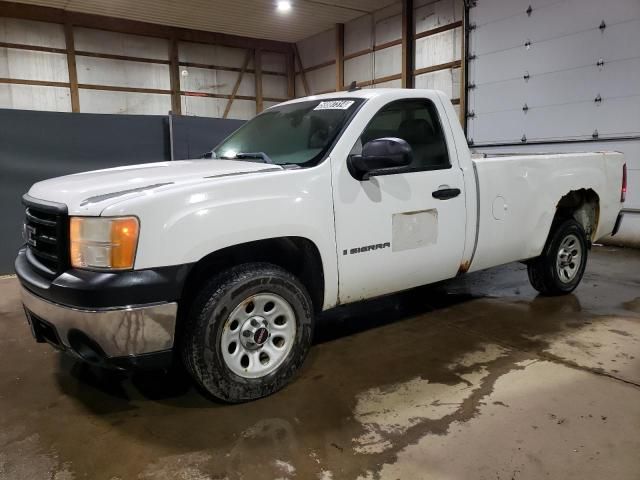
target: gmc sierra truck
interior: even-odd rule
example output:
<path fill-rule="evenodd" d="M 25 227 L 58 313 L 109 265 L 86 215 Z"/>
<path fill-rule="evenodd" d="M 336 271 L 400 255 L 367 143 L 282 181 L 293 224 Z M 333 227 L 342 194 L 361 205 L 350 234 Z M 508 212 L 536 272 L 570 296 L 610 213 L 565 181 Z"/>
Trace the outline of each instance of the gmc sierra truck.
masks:
<path fill-rule="evenodd" d="M 558 295 L 573 291 L 582 278 L 591 243 L 618 230 L 626 189 L 626 169 L 622 155 L 614 152 L 486 156 L 471 154 L 453 106 L 443 92 L 414 89 L 366 89 L 300 98 L 271 107 L 238 129 L 202 159 L 144 164 L 77 174 L 36 183 L 22 199 L 26 209 L 24 244 L 15 262 L 27 318 L 36 341 L 47 342 L 90 364 L 121 369 L 162 367 L 180 360 L 197 383 L 213 396 L 228 402 L 242 402 L 271 394 L 286 385 L 303 362 L 311 344 L 315 315 L 332 307 L 384 295 L 514 261 L 526 262 L 530 282 L 541 294 Z"/>

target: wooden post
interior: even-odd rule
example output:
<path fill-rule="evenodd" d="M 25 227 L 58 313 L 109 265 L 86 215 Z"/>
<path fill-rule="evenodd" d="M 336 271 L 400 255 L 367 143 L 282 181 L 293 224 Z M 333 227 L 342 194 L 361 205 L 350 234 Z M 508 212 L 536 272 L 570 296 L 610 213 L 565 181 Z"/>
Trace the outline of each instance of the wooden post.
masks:
<path fill-rule="evenodd" d="M 71 23 L 67 22 L 64 26 L 68 70 L 70 94 L 72 112 L 80 112 L 80 107 L 78 83 L 74 40 L 73 31 L 73 27 Z"/>
<path fill-rule="evenodd" d="M 178 42 L 173 35 L 169 40 L 170 79 L 171 101 L 171 109 L 173 114 L 177 115 L 181 115 L 181 97 L 180 93 L 181 89 L 180 80 L 181 79 L 180 72 Z"/>
<path fill-rule="evenodd" d="M 289 99 L 295 98 L 295 55 L 292 47 L 292 51 L 286 55 L 287 69 L 287 78 L 288 84 L 287 93 Z"/>
<path fill-rule="evenodd" d="M 344 88 L 344 23 L 337 23 L 336 26 L 336 91 L 342 91 Z"/>
<path fill-rule="evenodd" d="M 255 91 L 256 99 L 256 114 L 261 113 L 263 109 L 262 75 L 261 56 L 261 51 L 259 48 L 254 50 Z"/>
<path fill-rule="evenodd" d="M 413 0 L 402 0 L 402 88 L 413 88 L 414 84 L 414 55 L 415 37 L 414 11 Z"/>
<path fill-rule="evenodd" d="M 223 118 L 227 118 L 234 100 L 241 84 L 242 79 L 247 68 L 252 54 L 252 50 L 247 50 L 245 58 L 237 79 L 232 91 L 231 95 L 228 101 L 224 111 Z"/>
<path fill-rule="evenodd" d="M 305 95 L 310 95 L 310 91 L 304 69 L 299 52 L 299 51 L 296 44 L 294 44 L 294 49 L 295 57 L 297 61 L 303 85 L 305 91 Z"/>

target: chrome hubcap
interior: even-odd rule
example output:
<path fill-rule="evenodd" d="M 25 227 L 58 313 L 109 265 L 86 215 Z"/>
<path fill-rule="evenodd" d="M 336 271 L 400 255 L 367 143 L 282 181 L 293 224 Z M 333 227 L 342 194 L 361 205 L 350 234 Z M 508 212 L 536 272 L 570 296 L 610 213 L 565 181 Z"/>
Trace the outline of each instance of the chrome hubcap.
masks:
<path fill-rule="evenodd" d="M 559 277 L 562 282 L 567 283 L 574 279 L 579 269 L 581 264 L 582 248 L 579 240 L 576 235 L 571 234 L 563 239 L 558 252 L 556 264 L 557 272 Z"/>
<path fill-rule="evenodd" d="M 296 320 L 294 311 L 290 304 L 280 296 L 269 293 L 260 293 L 244 300 L 236 307 L 226 320 L 221 338 L 221 349 L 225 363 L 230 370 L 237 375 L 246 378 L 260 378 L 276 370 L 286 359 L 294 344 L 296 333 Z"/>

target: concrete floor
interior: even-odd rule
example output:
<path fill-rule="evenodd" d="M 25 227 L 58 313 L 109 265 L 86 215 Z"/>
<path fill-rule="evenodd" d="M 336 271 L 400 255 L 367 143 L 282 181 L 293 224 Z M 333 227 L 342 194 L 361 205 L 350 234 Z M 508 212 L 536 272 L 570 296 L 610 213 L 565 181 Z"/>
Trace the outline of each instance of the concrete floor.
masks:
<path fill-rule="evenodd" d="M 78 365 L 46 346 L 33 343 L 19 304 L 16 279 L 0 281 L 0 479 L 264 479 L 563 479 L 640 479 L 640 251 L 597 247 L 592 254 L 585 279 L 574 295 L 558 298 L 539 298 L 529 285 L 522 264 L 506 266 L 461 279 L 333 311 L 319 319 L 316 343 L 297 381 L 278 394 L 253 403 L 231 406 L 210 403 L 182 380 L 161 374 L 133 376 L 106 375 Z"/>

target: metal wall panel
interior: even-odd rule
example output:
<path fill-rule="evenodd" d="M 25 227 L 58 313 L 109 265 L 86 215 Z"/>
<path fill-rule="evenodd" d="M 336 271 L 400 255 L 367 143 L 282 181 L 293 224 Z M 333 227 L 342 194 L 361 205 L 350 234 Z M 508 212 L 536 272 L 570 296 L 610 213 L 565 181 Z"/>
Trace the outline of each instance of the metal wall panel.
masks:
<path fill-rule="evenodd" d="M 452 23 L 456 21 L 462 20 L 464 10 L 462 2 L 458 0 L 441 0 L 437 1 L 429 0 L 422 0 L 415 2 L 415 25 L 416 33 L 419 33 L 436 28 L 440 26 Z"/>
<path fill-rule="evenodd" d="M 393 15 L 377 22 L 375 28 L 375 39 L 376 45 L 378 45 L 397 40 L 402 36 L 402 15 Z"/>
<path fill-rule="evenodd" d="M 62 54 L 7 48 L 0 48 L 0 77 L 16 79 L 20 79 L 63 82 L 68 82 L 68 71 L 66 55 Z"/>
<path fill-rule="evenodd" d="M 457 28 L 445 32 L 418 39 L 415 46 L 415 63 L 416 69 L 446 63 L 461 59 L 461 51 L 462 29 Z"/>
<path fill-rule="evenodd" d="M 360 56 L 349 59 L 344 62 L 344 70 L 345 84 L 348 85 L 354 81 L 361 81 L 364 79 L 370 79 L 373 75 L 373 53 Z"/>
<path fill-rule="evenodd" d="M 0 42 L 12 43 L 36 46 L 42 46 L 58 48 L 65 48 L 65 37 L 62 25 L 49 23 L 2 17 L 0 20 Z"/>
<path fill-rule="evenodd" d="M 0 84 L 0 108 L 6 108 L 28 110 L 53 111 L 66 112 L 71 111 L 70 93 L 68 88 L 60 87 L 51 87 L 24 85 Z"/>
<path fill-rule="evenodd" d="M 274 75 L 262 74 L 262 82 L 263 96 L 266 97 L 279 98 L 286 99 L 288 94 L 288 82 L 286 77 Z"/>
<path fill-rule="evenodd" d="M 376 79 L 392 75 L 395 75 L 400 73 L 402 69 L 402 45 L 397 45 L 395 46 L 376 51 L 374 54 L 374 74 Z"/>
<path fill-rule="evenodd" d="M 335 89 L 336 81 L 335 65 L 330 65 L 306 73 L 306 78 L 312 93 L 322 92 Z"/>
<path fill-rule="evenodd" d="M 334 30 L 329 30 L 297 42 L 298 49 L 304 68 L 307 68 L 327 62 L 335 59 L 335 34 Z"/>
<path fill-rule="evenodd" d="M 156 94 L 121 92 L 80 89 L 79 93 L 80 101 L 84 113 L 134 114 L 165 115 L 171 110 L 171 99 L 169 94 Z"/>
<path fill-rule="evenodd" d="M 164 39 L 148 37 L 76 27 L 74 31 L 75 50 L 144 58 L 168 60 L 169 56 L 169 42 Z"/>
<path fill-rule="evenodd" d="M 240 74 L 238 72 L 219 70 L 205 69 L 191 67 L 187 69 L 188 75 L 181 75 L 181 90 L 186 91 L 205 93 L 213 93 L 230 95 Z M 253 96 L 255 93 L 255 79 L 254 74 L 244 72 L 237 94 L 243 96 Z"/>
<path fill-rule="evenodd" d="M 370 15 L 366 15 L 345 24 L 344 39 L 344 53 L 347 55 L 362 51 L 372 47 L 373 17 Z"/>
<path fill-rule="evenodd" d="M 78 81 L 79 83 L 103 85 L 137 88 L 170 89 L 169 65 L 109 59 L 80 56 L 76 58 Z"/>
<path fill-rule="evenodd" d="M 222 117 L 228 101 L 227 99 L 191 96 L 182 96 L 181 100 L 182 104 L 182 111 L 184 115 L 190 115 L 212 117 Z M 235 99 L 229 113 L 228 118 L 233 119 L 241 119 L 245 120 L 253 118 L 256 114 L 256 106 L 255 101 L 243 100 Z"/>
<path fill-rule="evenodd" d="M 228 67 L 241 68 L 247 51 L 243 49 L 188 42 L 179 42 L 178 48 L 179 52 L 179 58 L 180 62 L 196 63 L 220 66 Z"/>
<path fill-rule="evenodd" d="M 261 55 L 262 69 L 266 71 L 272 71 L 277 72 L 286 73 L 287 66 L 286 61 L 286 55 L 272 52 L 265 52 L 263 51 Z"/>
<path fill-rule="evenodd" d="M 415 87 L 418 88 L 442 90 L 449 98 L 458 98 L 460 93 L 460 71 L 459 67 L 454 69 L 449 69 L 418 75 L 415 78 Z"/>

